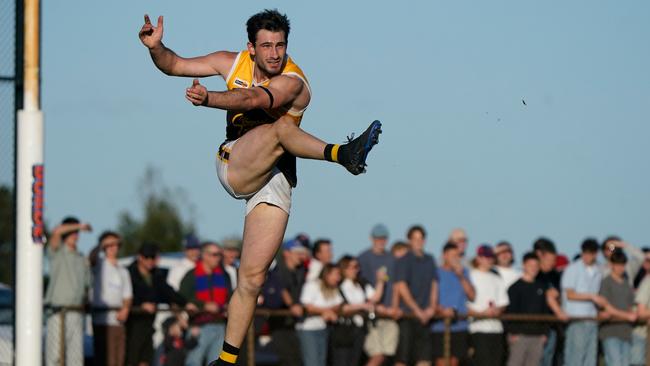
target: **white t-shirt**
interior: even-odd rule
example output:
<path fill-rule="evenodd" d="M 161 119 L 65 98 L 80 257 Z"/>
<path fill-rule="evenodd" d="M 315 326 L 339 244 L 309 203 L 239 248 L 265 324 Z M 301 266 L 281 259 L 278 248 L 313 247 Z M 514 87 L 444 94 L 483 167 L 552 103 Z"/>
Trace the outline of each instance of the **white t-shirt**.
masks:
<path fill-rule="evenodd" d="M 130 276 L 127 270 L 118 264 L 114 265 L 103 258 L 99 258 L 96 264 L 93 268 L 93 286 L 91 293 L 92 305 L 98 307 L 122 307 L 123 301 L 132 298 L 132 288 Z M 119 325 L 120 323 L 116 318 L 117 311 L 110 311 L 106 312 L 98 312 L 93 315 L 92 319 L 94 324 L 107 325 Z"/>
<path fill-rule="evenodd" d="M 174 290 L 178 291 L 182 280 L 187 273 L 189 271 L 195 268 L 196 262 L 192 261 L 185 256 L 180 263 L 170 269 L 167 276 L 167 282 Z"/>
<path fill-rule="evenodd" d="M 325 298 L 321 289 L 321 281 L 319 280 L 306 283 L 303 287 L 300 298 L 300 302 L 304 305 L 311 305 L 323 308 L 331 307 L 342 304 L 344 301 L 337 290 L 332 296 Z M 320 315 L 312 315 L 306 317 L 303 322 L 296 324 L 296 329 L 303 330 L 322 330 L 327 328 L 327 324 Z"/>
<path fill-rule="evenodd" d="M 504 281 L 506 290 L 519 279 L 520 279 L 522 274 L 519 270 L 512 267 L 504 267 L 496 266 L 495 268 L 503 280 Z"/>
<path fill-rule="evenodd" d="M 314 258 L 313 257 L 309 263 L 309 265 L 308 272 L 306 276 L 306 282 L 310 282 L 318 280 L 321 272 L 323 268 L 323 263 L 318 260 Z"/>
<path fill-rule="evenodd" d="M 475 290 L 475 300 L 467 303 L 468 309 L 478 312 L 486 311 L 489 307 L 490 303 L 496 307 L 503 307 L 509 305 L 509 300 L 503 279 L 498 275 L 489 271 L 481 271 L 474 269 L 470 271 L 470 278 Z M 486 320 L 477 320 L 470 322 L 469 327 L 470 333 L 502 333 L 504 329 L 500 320 L 484 319 Z"/>
<path fill-rule="evenodd" d="M 224 266 L 225 270 L 229 275 L 231 283 L 232 289 L 235 289 L 237 286 L 237 268 L 231 265 L 228 265 Z"/>
<path fill-rule="evenodd" d="M 345 300 L 347 300 L 348 304 L 361 304 L 366 303 L 368 299 L 375 295 L 375 290 L 370 284 L 366 284 L 365 289 L 359 284 L 349 279 L 345 279 L 340 286 L 341 291 L 345 297 Z M 354 323 L 359 327 L 363 326 L 363 317 L 360 315 L 355 315 L 353 318 Z"/>

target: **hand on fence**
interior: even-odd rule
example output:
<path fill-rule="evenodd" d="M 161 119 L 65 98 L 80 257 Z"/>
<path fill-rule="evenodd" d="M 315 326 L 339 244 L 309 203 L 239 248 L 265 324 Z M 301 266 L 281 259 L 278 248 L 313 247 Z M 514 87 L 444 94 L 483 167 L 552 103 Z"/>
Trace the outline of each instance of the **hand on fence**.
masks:
<path fill-rule="evenodd" d="M 117 312 L 116 316 L 116 320 L 123 323 L 128 319 L 129 312 L 129 308 L 127 307 L 123 307 Z"/>
<path fill-rule="evenodd" d="M 290 308 L 290 310 L 291 314 L 295 317 L 302 317 L 304 314 L 304 308 L 299 304 L 293 304 Z"/>
<path fill-rule="evenodd" d="M 156 312 L 156 303 L 146 302 L 141 304 L 141 308 L 148 313 L 152 314 Z"/>

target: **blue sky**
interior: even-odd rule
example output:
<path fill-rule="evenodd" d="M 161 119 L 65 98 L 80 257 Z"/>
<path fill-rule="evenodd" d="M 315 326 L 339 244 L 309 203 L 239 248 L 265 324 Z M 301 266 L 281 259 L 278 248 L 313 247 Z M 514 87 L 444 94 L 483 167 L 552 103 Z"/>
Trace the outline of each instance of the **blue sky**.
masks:
<path fill-rule="evenodd" d="M 327 236 L 335 242 L 336 254 L 357 253 L 368 245 L 368 231 L 378 221 L 388 225 L 392 239 L 402 238 L 409 224 L 422 223 L 429 231 L 428 249 L 437 255 L 451 227 L 466 227 L 472 249 L 481 243 L 509 239 L 520 254 L 541 234 L 554 239 L 563 252 L 575 253 L 583 237 L 617 234 L 637 245 L 650 245 L 647 228 L 650 200 L 649 137 L 650 89 L 649 3 L 642 1 L 528 1 L 304 2 L 130 1 L 94 2 L 70 0 L 43 2 L 43 108 L 46 120 L 46 215 L 51 224 L 72 213 L 93 224 L 97 232 L 82 238 L 84 250 L 94 243 L 98 231 L 115 227 L 120 210 L 141 214 L 137 184 L 149 164 L 160 168 L 165 185 L 183 188 L 194 207 L 194 216 L 200 237 L 217 239 L 242 233 L 244 206 L 227 195 L 216 179 L 214 166 L 215 150 L 224 138 L 225 112 L 190 106 L 182 94 L 192 80 L 165 76 L 155 68 L 137 36 L 144 13 L 165 15 L 165 44 L 183 56 L 194 56 L 221 49 L 240 50 L 246 45 L 245 20 L 256 11 L 273 6 L 288 14 L 292 23 L 288 52 L 306 73 L 315 94 L 301 127 L 328 141 L 341 143 L 349 132 L 361 132 L 371 120 L 380 119 L 385 127 L 380 143 L 370 156 L 368 174 L 355 178 L 336 165 L 314 161 L 299 161 L 299 181 L 287 235 L 303 231 L 314 237 Z M 218 76 L 203 81 L 211 90 L 223 90 L 224 82 Z"/>

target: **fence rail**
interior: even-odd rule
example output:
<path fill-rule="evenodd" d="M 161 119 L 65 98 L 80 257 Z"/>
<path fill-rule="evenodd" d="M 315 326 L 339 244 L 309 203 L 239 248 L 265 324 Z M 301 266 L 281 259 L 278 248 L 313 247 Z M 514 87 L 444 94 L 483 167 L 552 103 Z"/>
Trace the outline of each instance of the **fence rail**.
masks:
<path fill-rule="evenodd" d="M 519 322 L 552 324 L 566 324 L 578 321 L 595 321 L 600 323 L 611 322 L 629 322 L 624 320 L 608 319 L 592 317 L 575 317 L 565 321 L 552 315 L 544 314 L 504 314 L 497 316 L 474 316 L 458 315 L 451 317 L 436 316 L 431 320 L 443 320 L 445 327 L 443 335 L 443 347 L 445 360 L 450 363 L 451 326 L 454 321 L 465 320 L 495 319 L 507 322 Z M 80 313 L 87 315 L 109 311 L 120 310 L 117 308 L 78 306 L 71 307 L 48 307 L 44 310 L 55 314 L 60 318 L 57 322 L 60 327 L 57 331 L 60 339 L 65 340 L 65 326 L 71 322 L 66 321 L 66 313 Z M 245 342 L 246 362 L 249 366 L 255 365 L 256 331 L 252 324 L 248 331 Z M 288 318 L 293 316 L 289 310 L 282 310 L 257 308 L 254 316 L 266 319 L 275 317 Z M 66 351 L 69 346 L 65 341 L 58 344 L 60 357 L 58 365 L 66 365 Z M 186 310 L 173 306 L 171 307 L 160 307 L 156 309 L 156 313 L 165 313 L 176 314 Z M 151 313 L 139 307 L 134 307 L 130 309 L 130 314 L 149 314 Z M 648 321 L 636 321 L 635 325 L 648 325 Z M 646 352 L 647 359 L 646 364 L 650 366 L 650 352 Z M 415 316 L 408 314 L 401 318 L 415 318 Z M 645 339 L 650 340 L 650 336 Z"/>

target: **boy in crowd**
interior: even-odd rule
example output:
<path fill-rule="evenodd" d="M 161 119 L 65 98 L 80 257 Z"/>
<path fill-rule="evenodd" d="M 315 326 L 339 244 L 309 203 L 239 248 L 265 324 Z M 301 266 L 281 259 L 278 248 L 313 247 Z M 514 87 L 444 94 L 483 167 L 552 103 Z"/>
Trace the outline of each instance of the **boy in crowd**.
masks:
<path fill-rule="evenodd" d="M 633 311 L 634 301 L 634 293 L 630 284 L 625 275 L 626 269 L 627 257 L 621 249 L 614 249 L 609 257 L 610 267 L 610 274 L 602 280 L 599 294 L 607 300 L 609 304 L 601 314 L 602 317 L 626 321 L 622 322 L 606 323 L 601 325 L 599 334 L 603 347 L 606 365 L 610 366 L 619 365 L 629 365 L 633 324 L 627 322 L 635 322 L 637 318 L 637 314 Z"/>
<path fill-rule="evenodd" d="M 460 251 L 456 244 L 448 243 L 443 247 L 443 264 L 438 270 L 439 289 L 437 314 L 446 317 L 452 317 L 458 314 L 463 315 L 467 314 L 466 302 L 475 300 L 475 290 L 469 279 L 468 271 L 462 266 Z M 455 366 L 466 359 L 469 345 L 467 320 L 452 320 L 451 331 L 451 366 Z M 444 355 L 443 348 L 444 333 L 445 326 L 443 321 L 435 321 L 431 327 L 433 334 L 433 349 L 435 364 L 439 366 L 447 365 Z"/>
<path fill-rule="evenodd" d="M 523 276 L 508 289 L 509 304 L 505 311 L 509 314 L 543 314 L 548 300 L 548 287 L 536 278 L 539 272 L 539 257 L 530 251 L 523 256 Z M 544 345 L 547 339 L 548 328 L 547 324 L 536 322 L 511 322 L 507 324 L 509 351 L 508 366 L 539 365 L 542 359 Z"/>
<path fill-rule="evenodd" d="M 606 299 L 599 294 L 602 277 L 602 273 L 596 262 L 599 247 L 598 242 L 593 239 L 586 239 L 581 246 L 581 258 L 569 265 L 561 278 L 561 285 L 564 311 L 571 317 L 596 317 L 598 313 L 598 307 L 605 308 L 609 305 Z M 564 366 L 594 366 L 597 361 L 597 343 L 598 325 L 596 321 L 590 320 L 572 321 L 567 328 L 565 345 L 564 360 Z"/>

